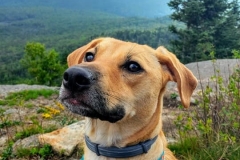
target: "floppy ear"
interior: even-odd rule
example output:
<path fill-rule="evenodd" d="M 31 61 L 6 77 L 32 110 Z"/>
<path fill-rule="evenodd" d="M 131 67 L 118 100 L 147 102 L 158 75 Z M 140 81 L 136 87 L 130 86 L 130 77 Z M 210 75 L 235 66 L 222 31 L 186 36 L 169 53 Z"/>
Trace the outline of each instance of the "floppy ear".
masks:
<path fill-rule="evenodd" d="M 168 50 L 161 46 L 162 47 L 157 48 L 157 56 L 159 61 L 162 65 L 167 67 L 168 68 L 163 71 L 167 74 L 164 77 L 166 81 L 173 81 L 177 82 L 177 85 L 181 100 L 182 103 L 185 108 L 189 107 L 190 103 L 190 99 L 193 92 L 197 85 L 197 80 L 196 78 L 189 69 L 184 66 L 177 58 L 174 54 L 168 51 Z"/>
<path fill-rule="evenodd" d="M 83 46 L 77 49 L 70 54 L 68 55 L 67 59 L 68 67 L 81 63 L 83 59 L 84 55 L 84 53 L 85 53 L 90 49 L 95 47 L 99 42 L 103 40 L 102 38 L 98 38 L 100 39 L 96 39 L 92 41 L 86 45 Z"/>

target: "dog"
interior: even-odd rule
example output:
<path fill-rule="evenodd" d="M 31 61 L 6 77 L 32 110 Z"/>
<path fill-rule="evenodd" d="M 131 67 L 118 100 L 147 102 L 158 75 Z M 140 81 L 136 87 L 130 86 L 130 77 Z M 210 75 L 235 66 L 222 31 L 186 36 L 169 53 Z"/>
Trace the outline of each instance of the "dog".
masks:
<path fill-rule="evenodd" d="M 187 108 L 190 104 L 190 98 L 197 84 L 197 81 L 193 74 L 178 60 L 174 54 L 170 52 L 162 46 L 156 49 L 147 46 L 106 37 L 96 39 L 72 52 L 67 58 L 69 68 L 64 72 L 62 84 L 59 97 L 62 103 L 71 111 L 85 117 L 85 135 L 84 160 L 105 160 L 120 159 L 143 160 L 175 160 L 176 158 L 173 154 L 167 147 L 167 142 L 162 129 L 162 120 L 163 98 L 164 92 L 166 88 L 166 84 L 170 81 L 176 82 L 182 105 Z"/>

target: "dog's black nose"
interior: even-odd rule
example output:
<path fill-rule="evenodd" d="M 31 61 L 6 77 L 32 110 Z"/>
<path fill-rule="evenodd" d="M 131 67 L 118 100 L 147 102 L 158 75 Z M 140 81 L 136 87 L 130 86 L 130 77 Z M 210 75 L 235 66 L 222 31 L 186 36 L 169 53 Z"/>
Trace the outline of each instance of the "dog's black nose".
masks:
<path fill-rule="evenodd" d="M 90 87 L 92 82 L 94 79 L 93 75 L 88 69 L 79 67 L 70 67 L 64 72 L 63 79 L 63 85 L 68 89 L 72 91 L 78 91 L 89 88 Z"/>

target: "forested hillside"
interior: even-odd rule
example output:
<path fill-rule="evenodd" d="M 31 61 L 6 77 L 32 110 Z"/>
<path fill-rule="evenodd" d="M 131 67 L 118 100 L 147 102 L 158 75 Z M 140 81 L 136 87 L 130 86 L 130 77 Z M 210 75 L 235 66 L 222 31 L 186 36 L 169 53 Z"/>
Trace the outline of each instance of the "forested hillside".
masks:
<path fill-rule="evenodd" d="M 167 29 L 168 25 L 174 23 L 168 17 L 156 18 L 152 19 L 146 18 L 129 17 L 121 16 L 121 14 L 114 14 L 89 7 L 93 10 L 88 10 L 87 6 L 83 11 L 84 5 L 87 5 L 88 1 L 84 1 L 83 5 L 75 5 L 75 9 L 69 8 L 75 3 L 67 5 L 60 0 L 58 1 L 22 1 L 11 0 L 9 1 L 0 1 L 0 37 L 1 41 L 0 46 L 0 83 L 24 83 L 27 78 L 29 78 L 27 72 L 23 68 L 19 61 L 23 56 L 24 52 L 24 47 L 27 42 L 39 42 L 45 45 L 47 49 L 54 49 L 58 52 L 63 63 L 65 63 L 66 55 L 78 47 L 86 43 L 95 37 L 102 36 L 110 36 L 123 39 L 124 40 L 131 40 L 140 43 L 152 44 L 154 48 L 158 45 L 168 45 L 170 37 L 174 37 Z M 130 34 L 136 36 L 129 36 Z M 76 9 L 78 7 L 81 9 Z"/>

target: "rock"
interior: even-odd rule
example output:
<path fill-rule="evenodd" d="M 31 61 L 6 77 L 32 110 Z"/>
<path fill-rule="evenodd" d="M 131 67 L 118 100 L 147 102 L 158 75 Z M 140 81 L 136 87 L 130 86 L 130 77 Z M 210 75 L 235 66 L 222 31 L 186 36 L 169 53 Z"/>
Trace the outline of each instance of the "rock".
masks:
<path fill-rule="evenodd" d="M 53 150 L 55 150 L 57 153 L 67 155 L 65 156 L 70 156 L 78 145 L 84 141 L 84 131 L 85 121 L 83 120 L 65 127 L 52 132 L 40 135 L 39 136 L 38 138 L 41 144 L 48 144 L 52 146 Z"/>
<path fill-rule="evenodd" d="M 224 80 L 228 79 L 230 75 L 234 72 L 234 69 L 239 68 L 240 59 L 218 59 L 214 61 L 214 64 L 212 60 L 197 62 L 186 64 L 186 67 L 191 70 L 198 80 L 201 80 L 207 82 L 211 79 L 211 77 L 215 75 L 216 74 L 219 74 L 223 79 Z M 216 69 L 217 71 L 218 69 L 219 73 L 217 73 Z M 200 87 L 200 85 L 197 86 Z"/>
<path fill-rule="evenodd" d="M 1 135 L 0 140 L 0 147 L 4 146 L 8 140 L 8 136 L 6 135 Z"/>
<path fill-rule="evenodd" d="M 179 142 L 175 139 L 171 138 L 166 138 L 168 143 L 169 144 L 173 144 Z"/>
<path fill-rule="evenodd" d="M 25 112 L 21 110 L 13 108 L 9 109 L 7 109 L 4 113 L 4 115 L 14 114 L 18 114 L 23 115 L 25 114 Z"/>
<path fill-rule="evenodd" d="M 0 152 L 1 154 L 3 150 L 7 144 L 8 140 L 9 139 L 7 135 L 0 135 Z M 1 156 L 0 158 L 1 160 Z"/>
<path fill-rule="evenodd" d="M 34 147 L 39 147 L 40 145 L 39 140 L 38 142 L 38 138 L 39 134 L 35 135 L 33 135 L 29 137 L 22 139 L 21 139 L 14 143 L 13 148 L 13 154 L 16 154 L 18 149 L 30 149 Z"/>

